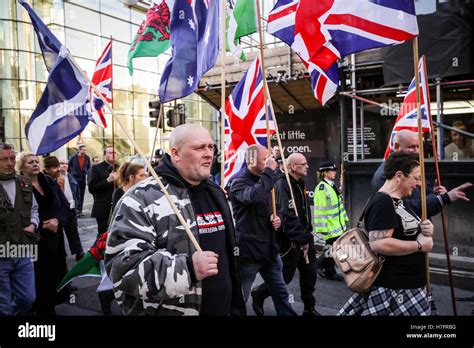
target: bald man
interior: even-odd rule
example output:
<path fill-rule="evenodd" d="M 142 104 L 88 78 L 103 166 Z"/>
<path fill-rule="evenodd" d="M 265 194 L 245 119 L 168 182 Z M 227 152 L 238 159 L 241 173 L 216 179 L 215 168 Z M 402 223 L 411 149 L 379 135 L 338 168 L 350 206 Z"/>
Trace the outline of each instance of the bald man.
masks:
<path fill-rule="evenodd" d="M 314 295 L 316 280 L 316 255 L 313 239 L 310 206 L 303 178 L 307 176 L 309 166 L 306 157 L 299 153 L 293 153 L 287 159 L 287 164 L 291 186 L 295 201 L 291 197 L 290 187 L 285 177 L 281 176 L 276 182 L 275 187 L 279 209 L 279 213 L 282 219 L 281 233 L 277 235 L 283 262 L 283 275 L 285 283 L 289 284 L 293 278 L 298 267 L 301 296 L 304 306 L 303 316 L 316 316 L 320 315 L 315 309 L 315 299 Z M 265 283 L 252 290 L 253 308 L 257 315 L 263 315 L 263 302 L 270 294 Z M 295 212 L 295 206 L 298 213 L 298 217 Z"/>
<path fill-rule="evenodd" d="M 281 226 L 280 216 L 273 216 L 271 193 L 276 180 L 275 170 L 277 166 L 273 155 L 268 152 L 267 148 L 260 145 L 252 145 L 247 148 L 246 157 L 247 168 L 233 180 L 230 193 L 236 226 L 237 242 L 239 249 L 242 284 L 242 288 L 245 300 L 249 297 L 251 287 L 258 273 L 262 276 L 271 294 L 277 315 L 287 315 L 292 316 L 296 315 L 289 302 L 289 297 L 283 277 L 282 270 L 282 260 L 278 253 L 278 248 L 276 240 L 276 232 Z"/>
<path fill-rule="evenodd" d="M 242 295 L 232 216 L 224 193 L 220 187 L 209 180 L 214 150 L 214 143 L 207 129 L 197 125 L 187 124 L 175 128 L 170 136 L 170 154 L 165 154 L 156 171 L 201 246 L 203 252 L 197 252 L 154 178 L 149 178 L 131 188 L 117 204 L 114 210 L 107 245 L 105 259 L 107 271 L 114 285 L 115 294 L 125 315 L 194 315 L 211 316 L 246 315 L 245 306 Z"/>
<path fill-rule="evenodd" d="M 453 189 L 448 192 L 444 186 L 436 186 L 432 189 L 427 184 L 426 191 L 427 214 L 429 218 L 439 213 L 445 205 L 452 203 L 457 200 L 469 200 L 464 191 L 472 187 L 472 183 L 466 183 Z M 419 154 L 419 147 L 418 134 L 419 133 L 407 130 L 401 130 L 394 136 L 394 146 L 393 151 L 404 151 Z M 409 208 L 419 216 L 421 216 L 421 190 L 418 186 L 412 193 L 412 195 L 404 199 L 404 205 Z M 385 181 L 384 170 L 384 166 L 385 162 L 382 162 L 372 178 L 371 184 L 373 192 L 377 192 L 383 185 Z"/>

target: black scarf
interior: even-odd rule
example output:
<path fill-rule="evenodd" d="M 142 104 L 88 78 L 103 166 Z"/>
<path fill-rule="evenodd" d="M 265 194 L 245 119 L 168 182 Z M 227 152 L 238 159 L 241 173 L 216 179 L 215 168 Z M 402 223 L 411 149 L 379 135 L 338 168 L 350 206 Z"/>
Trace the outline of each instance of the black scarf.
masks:
<path fill-rule="evenodd" d="M 10 174 L 4 174 L 0 173 L 0 181 L 7 181 L 15 179 L 16 175 L 15 171 L 14 171 Z"/>

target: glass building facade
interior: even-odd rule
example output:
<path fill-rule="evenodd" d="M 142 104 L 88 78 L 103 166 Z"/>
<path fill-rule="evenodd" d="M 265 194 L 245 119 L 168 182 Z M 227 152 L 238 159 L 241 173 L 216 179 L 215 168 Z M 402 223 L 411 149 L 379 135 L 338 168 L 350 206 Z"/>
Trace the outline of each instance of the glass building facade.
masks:
<path fill-rule="evenodd" d="M 127 57 L 130 44 L 144 18 L 148 4 L 139 1 L 139 6 L 132 7 L 119 0 L 72 0 L 68 1 L 50 0 L 29 0 L 30 4 L 46 24 L 58 38 L 70 51 L 83 70 L 91 77 L 97 60 L 112 36 L 113 42 L 112 50 L 113 72 L 113 107 L 124 126 L 132 132 L 134 138 L 143 151 L 148 154 L 152 151 L 156 128 L 150 128 L 148 102 L 157 100 L 157 92 L 162 71 L 170 55 L 169 51 L 157 57 L 134 58 L 134 75 L 130 76 L 127 67 Z M 1 0 L 0 5 L 0 126 L 3 126 L 0 140 L 13 144 L 18 151 L 28 151 L 29 147 L 24 131 L 25 125 L 36 106 L 45 87 L 48 75 L 31 22 L 26 10 L 15 0 Z M 108 127 L 104 130 L 91 122 L 81 135 L 67 144 L 57 151 L 58 156 L 65 156 L 74 153 L 79 143 L 87 144 L 90 156 L 101 156 L 103 146 L 112 144 L 111 114 L 106 113 Z M 186 104 L 186 123 L 198 123 L 209 129 L 217 143 L 219 135 L 217 124 L 218 113 L 196 94 L 175 102 Z M 120 127 L 115 123 L 115 144 L 121 157 L 135 155 L 135 150 Z M 169 131 L 163 133 L 160 129 L 159 142 L 154 148 L 167 148 Z M 173 106 L 172 102 L 165 106 L 165 112 Z"/>

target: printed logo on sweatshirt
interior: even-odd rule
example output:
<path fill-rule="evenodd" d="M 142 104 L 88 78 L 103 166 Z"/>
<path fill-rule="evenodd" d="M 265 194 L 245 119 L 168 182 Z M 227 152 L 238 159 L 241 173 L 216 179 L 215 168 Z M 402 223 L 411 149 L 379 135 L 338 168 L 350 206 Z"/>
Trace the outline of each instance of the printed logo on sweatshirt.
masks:
<path fill-rule="evenodd" d="M 196 217 L 198 228 L 199 234 L 203 234 L 214 233 L 225 229 L 224 221 L 220 212 L 210 212 L 212 213 L 201 214 L 197 214 Z"/>

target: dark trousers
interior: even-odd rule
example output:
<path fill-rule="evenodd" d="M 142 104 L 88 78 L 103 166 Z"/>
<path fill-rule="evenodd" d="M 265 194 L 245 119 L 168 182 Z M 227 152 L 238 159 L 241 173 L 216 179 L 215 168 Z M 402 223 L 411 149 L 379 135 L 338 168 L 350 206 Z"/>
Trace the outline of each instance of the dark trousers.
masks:
<path fill-rule="evenodd" d="M 327 277 L 330 278 L 334 276 L 336 274 L 335 263 L 333 259 L 330 255 L 332 254 L 330 250 L 332 248 L 332 244 L 336 241 L 338 237 L 337 237 L 326 240 L 326 244 L 324 248 L 324 252 L 319 257 L 317 260 L 317 264 L 318 268 L 322 269 Z"/>
<path fill-rule="evenodd" d="M 308 257 L 309 263 L 306 262 L 303 252 L 298 245 L 282 257 L 283 263 L 283 276 L 285 284 L 289 284 L 293 278 L 296 270 L 298 268 L 300 276 L 299 280 L 300 284 L 301 298 L 304 304 L 304 309 L 309 310 L 314 309 L 315 303 L 314 291 L 317 277 L 316 272 L 316 253 L 313 244 L 309 244 Z M 263 300 L 271 295 L 266 284 L 263 283 L 254 289 L 255 295 Z"/>
<path fill-rule="evenodd" d="M 76 210 L 78 213 L 82 213 L 84 198 L 85 195 L 86 181 L 85 177 L 76 177 L 76 179 L 78 183 L 79 188 L 78 207 L 77 205 Z"/>
<path fill-rule="evenodd" d="M 81 242 L 79 235 L 78 228 L 77 216 L 74 212 L 74 214 L 72 214 L 67 223 L 64 227 L 64 229 L 68 242 L 71 254 L 75 255 L 83 252 L 83 250 Z"/>
<path fill-rule="evenodd" d="M 107 231 L 108 227 L 108 218 L 96 218 L 97 223 L 98 227 L 98 235 L 100 235 L 105 232 Z"/>

